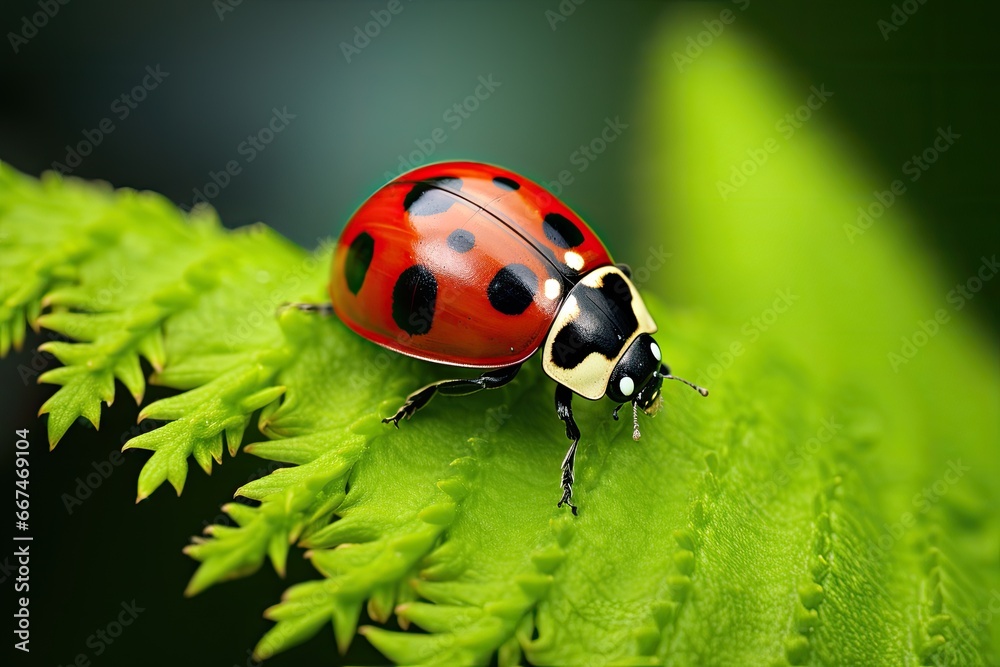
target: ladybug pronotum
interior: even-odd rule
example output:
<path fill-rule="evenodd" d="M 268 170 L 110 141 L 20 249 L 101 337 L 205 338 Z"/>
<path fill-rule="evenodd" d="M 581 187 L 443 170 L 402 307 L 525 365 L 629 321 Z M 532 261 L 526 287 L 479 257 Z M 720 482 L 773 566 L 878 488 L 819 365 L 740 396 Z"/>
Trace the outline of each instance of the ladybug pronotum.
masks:
<path fill-rule="evenodd" d="M 445 162 L 418 168 L 396 178 L 373 194 L 349 220 L 335 248 L 329 290 L 333 309 L 343 322 L 366 339 L 405 355 L 447 365 L 488 369 L 478 378 L 441 380 L 411 393 L 396 413 L 382 421 L 396 425 L 426 405 L 436 395 L 463 395 L 500 387 L 512 381 L 523 363 L 541 349 L 543 371 L 556 382 L 555 406 L 571 444 L 562 464 L 560 507 L 565 503 L 576 513 L 572 499 L 575 455 L 581 435 L 571 411 L 573 393 L 594 401 L 606 396 L 619 405 L 612 411 L 615 420 L 624 404 L 633 404 L 633 438 L 639 439 L 638 410 L 653 415 L 659 407 L 662 380 L 679 379 L 706 396 L 708 391 L 672 375 L 653 336 L 658 329 L 631 280 L 628 265 L 615 264 L 601 241 L 578 216 L 539 185 L 512 172 L 494 166 L 472 162 Z"/>

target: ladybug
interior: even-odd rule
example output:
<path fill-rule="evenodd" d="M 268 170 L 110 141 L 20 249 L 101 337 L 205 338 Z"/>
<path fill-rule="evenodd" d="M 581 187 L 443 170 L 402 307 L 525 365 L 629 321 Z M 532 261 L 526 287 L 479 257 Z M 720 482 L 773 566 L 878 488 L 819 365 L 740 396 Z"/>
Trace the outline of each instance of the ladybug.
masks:
<path fill-rule="evenodd" d="M 634 439 L 639 440 L 638 409 L 652 416 L 659 407 L 662 380 L 678 378 L 707 397 L 708 391 L 672 375 L 653 336 L 658 329 L 631 280 L 628 265 L 615 264 L 602 242 L 580 217 L 539 185 L 511 171 L 482 163 L 458 161 L 433 164 L 404 173 L 375 192 L 350 218 L 334 250 L 329 289 L 333 310 L 348 327 L 367 339 L 396 352 L 440 364 L 486 369 L 478 378 L 441 380 L 414 391 L 393 415 L 382 420 L 397 427 L 437 395 L 464 395 L 505 386 L 539 349 L 543 371 L 556 382 L 555 405 L 571 443 L 562 464 L 560 507 L 566 504 L 577 514 L 572 500 L 575 456 L 581 435 L 570 406 L 574 393 L 593 401 L 606 396 L 616 403 L 613 418 L 627 402 L 633 405 Z"/>

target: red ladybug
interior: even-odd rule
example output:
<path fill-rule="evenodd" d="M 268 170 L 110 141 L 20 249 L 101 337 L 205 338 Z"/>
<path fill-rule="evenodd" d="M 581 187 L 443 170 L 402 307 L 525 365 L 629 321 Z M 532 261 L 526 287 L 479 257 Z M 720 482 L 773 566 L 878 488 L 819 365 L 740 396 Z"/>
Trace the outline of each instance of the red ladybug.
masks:
<path fill-rule="evenodd" d="M 421 167 L 400 176 L 373 194 L 349 220 L 335 248 L 329 290 L 336 315 L 354 331 L 380 345 L 409 356 L 448 365 L 490 369 L 477 378 L 442 380 L 415 391 L 386 423 L 410 417 L 436 394 L 463 395 L 500 387 L 513 380 L 521 365 L 541 347 L 543 371 L 556 382 L 555 407 L 572 443 L 562 464 L 562 498 L 557 505 L 571 504 L 575 452 L 581 435 L 570 409 L 573 392 L 593 401 L 605 396 L 617 403 L 613 416 L 628 402 L 633 404 L 634 438 L 638 439 L 637 409 L 652 415 L 658 409 L 662 380 L 675 378 L 661 361 L 661 351 L 651 335 L 658 330 L 631 280 L 628 266 L 615 263 L 598 237 L 574 212 L 534 182 L 502 168 L 474 162 L 446 162 Z M 687 382 L 705 396 L 708 391 Z"/>

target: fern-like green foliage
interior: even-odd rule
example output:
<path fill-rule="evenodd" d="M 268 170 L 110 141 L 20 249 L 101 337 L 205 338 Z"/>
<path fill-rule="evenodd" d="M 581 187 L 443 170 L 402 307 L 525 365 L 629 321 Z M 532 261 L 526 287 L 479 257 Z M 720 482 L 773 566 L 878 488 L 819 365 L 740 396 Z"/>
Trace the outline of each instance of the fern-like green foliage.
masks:
<path fill-rule="evenodd" d="M 43 346 L 63 363 L 39 379 L 61 386 L 45 406 L 51 445 L 72 438 L 71 424 L 81 415 L 98 426 L 102 405 L 115 399 L 117 380 L 141 404 L 146 381 L 178 390 L 177 395 L 143 406 L 141 416 L 167 423 L 128 442 L 126 448 L 151 451 L 137 483 L 140 500 L 167 482 L 180 494 L 192 459 L 205 471 L 238 451 L 247 427 L 258 427 L 268 439 L 243 451 L 287 465 L 234 491 L 259 503 L 226 506 L 235 526 L 213 526 L 186 549 L 199 562 L 188 595 L 270 565 L 283 574 L 289 557 L 308 557 L 319 574 L 296 584 L 264 613 L 275 623 L 256 648 L 263 658 L 331 630 L 343 651 L 359 631 L 392 661 L 408 664 L 523 664 L 871 664 L 987 664 L 999 645 L 989 606 L 999 588 L 996 464 L 996 354 L 968 322 L 958 321 L 901 374 L 890 373 L 884 354 L 940 301 L 918 251 L 893 223 L 906 215 L 896 210 L 858 247 L 838 236 L 854 204 L 842 201 L 853 166 L 819 132 L 799 138 L 732 202 L 720 203 L 712 185 L 734 157 L 714 139 L 720 129 L 752 138 L 796 97 L 758 71 L 717 65 L 748 62 L 735 38 L 698 62 L 716 75 L 681 81 L 666 50 L 654 62 L 648 112 L 671 120 L 642 173 L 663 176 L 635 193 L 653 226 L 664 216 L 663 188 L 677 191 L 676 228 L 654 232 L 685 252 L 655 276 L 657 283 L 682 285 L 702 307 L 686 312 L 648 294 L 668 362 L 712 386 L 709 400 L 668 383 L 665 414 L 643 422 L 643 438 L 633 443 L 630 425 L 610 420 L 610 404 L 576 401 L 584 439 L 577 465 L 578 518 L 558 508 L 558 468 L 567 443 L 553 410 L 552 383 L 531 364 L 507 388 L 461 399 L 440 399 L 398 430 L 380 423 L 410 390 L 449 371 L 389 353 L 353 334 L 336 319 L 280 308 L 285 302 L 324 301 L 329 247 L 308 254 L 261 225 L 228 233 L 207 209 L 184 215 L 161 197 L 46 175 L 40 182 L 0 164 L 0 352 L 23 343 L 26 323 L 67 337 Z M 776 300 L 776 289 L 793 294 L 792 304 L 765 328 L 751 323 Z M 377 623 L 395 617 L 425 633 L 356 626 L 363 608 Z M 959 399 L 942 388 L 943 369 L 966 389 Z M 943 479 L 945 490 L 919 505 L 915 496 Z M 723 89 L 729 104 L 712 104 Z M 144 378 L 140 358 L 155 371 Z"/>

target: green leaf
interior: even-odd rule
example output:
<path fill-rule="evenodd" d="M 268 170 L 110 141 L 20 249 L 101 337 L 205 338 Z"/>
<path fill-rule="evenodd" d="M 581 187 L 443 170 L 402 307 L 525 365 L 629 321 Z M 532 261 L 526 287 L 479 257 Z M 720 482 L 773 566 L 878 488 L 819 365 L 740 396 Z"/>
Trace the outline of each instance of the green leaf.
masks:
<path fill-rule="evenodd" d="M 282 386 L 273 386 L 271 382 L 284 358 L 274 354 L 243 354 L 243 365 L 187 393 L 152 403 L 140 412 L 139 419 L 174 420 L 164 427 L 150 431 L 129 441 L 124 448 L 152 449 L 155 453 L 146 464 L 140 476 L 138 500 L 145 498 L 164 481 L 169 481 L 178 493 L 182 490 L 186 475 L 187 456 L 193 456 L 206 473 L 211 473 L 212 462 L 221 463 L 224 438 L 231 456 L 235 455 L 251 415 L 257 410 L 276 400 L 286 389 Z"/>
<path fill-rule="evenodd" d="M 260 225 L 226 233 L 206 208 L 185 216 L 156 195 L 108 189 L 50 175 L 38 182 L 0 164 L 0 352 L 19 344 L 28 323 L 67 337 L 44 345 L 62 364 L 41 377 L 61 387 L 43 407 L 54 444 L 80 415 L 99 425 L 100 402 L 112 403 L 116 379 L 141 403 L 146 380 L 180 392 L 143 407 L 141 416 L 168 422 L 125 445 L 152 451 L 138 479 L 140 500 L 168 481 L 180 493 L 192 458 L 206 472 L 237 450 L 251 423 L 268 438 L 243 450 L 273 463 L 269 473 L 234 490 L 239 498 L 223 507 L 232 524 L 211 526 L 184 551 L 200 563 L 187 594 L 257 571 L 267 562 L 283 577 L 289 558 L 307 557 L 318 572 L 314 580 L 295 582 L 265 614 L 274 623 L 254 651 L 263 659 L 331 630 L 342 652 L 360 632 L 392 661 L 407 664 L 538 664 L 987 664 L 995 655 L 999 637 L 984 618 L 1000 585 L 995 546 L 1000 538 L 996 406 L 1000 397 L 997 352 L 975 323 L 959 312 L 918 354 L 895 368 L 886 355 L 945 302 L 948 285 L 906 230 L 913 213 L 898 205 L 853 244 L 843 230 L 875 178 L 849 154 L 819 113 L 731 196 L 720 198 L 717 183 L 800 99 L 764 55 L 729 31 L 694 63 L 698 73 L 677 71 L 673 49 L 701 29 L 697 12 L 673 21 L 651 58 L 644 110 L 653 133 L 637 166 L 635 202 L 649 230 L 636 236 L 676 250 L 666 264 L 631 253 L 667 359 L 678 373 L 711 387 L 709 399 L 669 382 L 664 413 L 642 421 L 642 439 L 634 443 L 629 423 L 611 421 L 608 402 L 575 402 L 584 437 L 577 462 L 578 518 L 559 508 L 559 465 L 568 443 L 552 408 L 553 383 L 532 363 L 503 389 L 458 399 L 439 399 L 397 430 L 380 422 L 416 386 L 456 372 L 394 355 L 362 339 L 334 318 L 281 307 L 288 302 L 324 300 L 330 247 L 309 255 Z M 394 617 L 404 632 L 379 627 Z M 672 305 L 656 294 L 671 285 Z M 364 609 L 374 624 L 357 628 Z M 140 358 L 154 369 L 146 379 Z"/>

